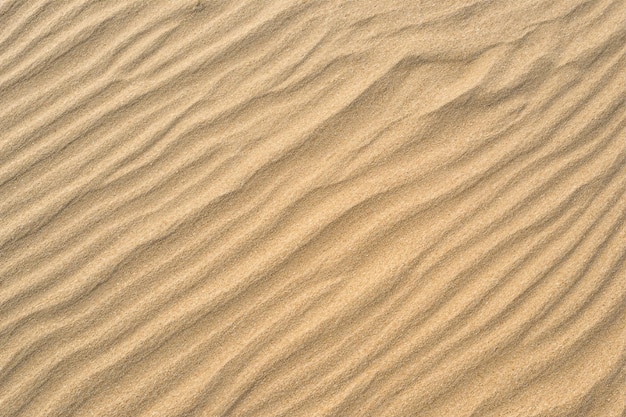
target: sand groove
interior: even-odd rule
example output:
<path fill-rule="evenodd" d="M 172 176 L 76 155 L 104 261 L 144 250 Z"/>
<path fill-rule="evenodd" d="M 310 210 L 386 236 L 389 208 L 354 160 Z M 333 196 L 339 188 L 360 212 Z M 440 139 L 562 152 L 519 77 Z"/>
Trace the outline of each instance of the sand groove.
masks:
<path fill-rule="evenodd" d="M 0 6 L 0 416 L 626 416 L 626 0 L 582 0 L 306 1 L 22 1 L 12 0 Z"/>

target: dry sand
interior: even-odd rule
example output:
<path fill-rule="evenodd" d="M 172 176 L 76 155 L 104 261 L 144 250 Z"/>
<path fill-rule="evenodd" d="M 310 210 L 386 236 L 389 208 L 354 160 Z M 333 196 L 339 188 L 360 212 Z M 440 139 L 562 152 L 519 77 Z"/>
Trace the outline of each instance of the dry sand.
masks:
<path fill-rule="evenodd" d="M 4 417 L 95 416 L 467 416 L 626 416 L 626 0 L 146 1 L 7 1 L 0 2 L 0 415 Z"/>

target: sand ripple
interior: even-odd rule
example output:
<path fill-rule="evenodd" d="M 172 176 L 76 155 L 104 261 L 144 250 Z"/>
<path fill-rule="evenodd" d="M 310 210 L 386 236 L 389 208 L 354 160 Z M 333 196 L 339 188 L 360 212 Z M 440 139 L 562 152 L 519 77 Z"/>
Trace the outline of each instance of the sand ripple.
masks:
<path fill-rule="evenodd" d="M 626 416 L 626 0 L 224 1 L 8 1 L 0 3 L 0 416 L 433 416 Z"/>

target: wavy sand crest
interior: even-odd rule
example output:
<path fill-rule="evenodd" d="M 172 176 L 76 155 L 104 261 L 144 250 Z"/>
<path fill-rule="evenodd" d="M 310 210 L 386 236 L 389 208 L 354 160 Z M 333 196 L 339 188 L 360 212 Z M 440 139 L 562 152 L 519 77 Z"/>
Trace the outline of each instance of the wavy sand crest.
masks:
<path fill-rule="evenodd" d="M 467 416 L 626 416 L 626 1 L 622 0 L 104 1 L 8 1 L 0 4 L 0 415 L 9 417 L 96 416 Z"/>

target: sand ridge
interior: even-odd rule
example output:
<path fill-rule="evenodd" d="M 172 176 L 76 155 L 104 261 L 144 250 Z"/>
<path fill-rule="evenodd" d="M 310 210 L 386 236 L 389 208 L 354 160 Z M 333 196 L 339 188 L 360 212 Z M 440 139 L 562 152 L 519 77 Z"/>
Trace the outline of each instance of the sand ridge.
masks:
<path fill-rule="evenodd" d="M 626 416 L 626 2 L 622 0 L 443 0 L 181 1 L 9 0 L 0 5 L 0 416 Z"/>

